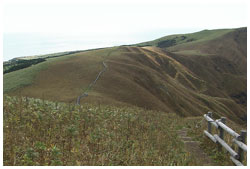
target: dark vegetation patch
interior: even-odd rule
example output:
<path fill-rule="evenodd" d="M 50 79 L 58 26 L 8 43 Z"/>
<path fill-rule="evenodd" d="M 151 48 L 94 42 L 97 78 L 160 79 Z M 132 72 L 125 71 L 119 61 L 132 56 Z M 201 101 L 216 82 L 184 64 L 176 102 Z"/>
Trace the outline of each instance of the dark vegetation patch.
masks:
<path fill-rule="evenodd" d="M 190 38 L 189 40 L 188 38 L 186 42 L 191 42 L 196 40 L 194 38 Z"/>
<path fill-rule="evenodd" d="M 157 43 L 157 47 L 164 48 L 170 47 L 173 46 L 183 43 L 191 42 L 196 40 L 197 39 L 186 37 L 188 36 L 177 36 L 171 39 L 163 40 Z M 145 46 L 147 45 L 142 45 Z"/>
<path fill-rule="evenodd" d="M 9 73 L 14 71 L 26 68 L 39 63 L 46 61 L 46 59 L 42 58 L 37 58 L 39 59 L 23 60 L 14 60 L 8 63 L 4 64 L 4 72 L 2 73 L 6 74 L 4 73 Z"/>
<path fill-rule="evenodd" d="M 176 45 L 176 40 L 174 39 L 170 39 L 172 40 L 167 40 L 158 42 L 157 47 L 164 48 Z"/>
<path fill-rule="evenodd" d="M 240 104 L 245 105 L 247 104 L 247 94 L 244 92 L 240 92 L 242 93 L 239 93 L 231 95 L 231 96 L 236 102 Z"/>
<path fill-rule="evenodd" d="M 102 48 L 98 48 L 94 49 L 83 50 L 75 51 L 63 52 L 51 54 L 39 56 L 37 56 L 37 59 L 23 59 L 15 58 L 9 61 L 5 62 L 4 62 L 3 66 L 4 72 L 2 73 L 9 73 L 18 70 L 26 68 L 39 63 L 46 61 L 46 59 L 51 58 L 59 57 L 73 54 L 81 52 L 85 52 L 97 50 L 104 49 Z"/>
<path fill-rule="evenodd" d="M 184 40 L 188 37 L 184 36 L 179 37 L 182 39 L 180 40 Z"/>

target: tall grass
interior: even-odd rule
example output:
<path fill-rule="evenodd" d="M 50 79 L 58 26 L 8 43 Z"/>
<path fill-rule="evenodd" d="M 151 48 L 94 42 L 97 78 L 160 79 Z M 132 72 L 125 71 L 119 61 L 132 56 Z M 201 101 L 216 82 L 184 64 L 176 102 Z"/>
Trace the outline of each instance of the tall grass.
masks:
<path fill-rule="evenodd" d="M 218 149 L 218 145 L 216 144 L 207 137 L 204 135 L 203 131 L 208 129 L 207 128 L 207 121 L 202 117 L 198 117 L 194 118 L 192 117 L 190 118 L 185 118 L 182 122 L 181 124 L 175 124 L 179 126 L 181 126 L 179 125 L 186 126 L 189 130 L 188 135 L 192 137 L 193 139 L 198 141 L 201 143 L 200 146 L 204 151 L 204 152 L 208 154 L 214 162 L 216 164 L 220 166 L 234 166 L 234 163 L 230 160 L 230 155 L 223 147 L 221 152 Z M 229 146 L 233 148 L 235 152 L 238 152 L 238 146 L 234 143 L 232 141 L 233 137 L 225 131 L 224 134 L 224 140 Z M 244 125 L 240 125 L 233 122 L 228 119 L 226 123 L 227 126 L 231 128 L 238 133 L 240 133 L 240 130 L 244 129 L 247 127 Z M 242 163 L 247 166 L 247 154 L 248 153 L 244 152 L 244 158 Z M 212 134 L 219 134 L 219 130 L 212 126 Z M 217 118 L 212 118 L 215 119 Z"/>
<path fill-rule="evenodd" d="M 184 151 L 183 144 L 178 138 L 176 132 L 176 122 L 181 119 L 174 114 L 170 114 L 152 111 L 148 111 L 134 107 L 130 108 L 125 107 L 121 108 L 112 106 L 92 105 L 87 105 L 77 106 L 68 104 L 51 102 L 43 100 L 29 98 L 4 96 L 4 100 L 3 104 L 4 108 L 4 165 L 193 165 L 194 163 L 189 154 Z"/>

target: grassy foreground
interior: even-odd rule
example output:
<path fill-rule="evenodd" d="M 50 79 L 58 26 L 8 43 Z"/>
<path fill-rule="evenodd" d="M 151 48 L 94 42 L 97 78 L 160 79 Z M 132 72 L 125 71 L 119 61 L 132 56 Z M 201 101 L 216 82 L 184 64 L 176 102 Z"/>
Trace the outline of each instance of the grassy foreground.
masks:
<path fill-rule="evenodd" d="M 122 108 L 110 106 L 92 105 L 86 105 L 78 106 L 61 103 L 50 102 L 36 99 L 4 96 L 4 158 L 4 165 L 195 165 L 190 155 L 184 151 L 183 144 L 178 138 L 176 132 L 176 123 L 181 120 L 177 115 L 151 111 L 147 111 L 139 108 Z"/>

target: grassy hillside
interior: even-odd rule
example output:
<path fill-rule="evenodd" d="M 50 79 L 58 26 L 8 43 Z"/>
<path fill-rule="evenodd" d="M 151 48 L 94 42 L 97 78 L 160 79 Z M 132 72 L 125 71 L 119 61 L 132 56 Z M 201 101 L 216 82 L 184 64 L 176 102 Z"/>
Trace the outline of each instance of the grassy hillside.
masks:
<path fill-rule="evenodd" d="M 240 28 L 236 29 L 208 30 L 189 34 L 175 35 L 168 36 L 152 41 L 139 44 L 136 46 L 143 46 L 158 47 L 162 49 L 174 59 L 180 63 L 202 80 L 206 82 L 207 89 L 203 93 L 210 96 L 231 99 L 246 110 L 247 90 L 247 28 Z M 160 44 L 164 43 L 170 44 L 166 46 Z"/>
<path fill-rule="evenodd" d="M 4 107 L 4 165 L 195 165 L 195 162 L 188 153 L 183 150 L 183 143 L 179 140 L 175 131 L 178 126 L 174 123 L 180 119 L 176 114 L 167 114 L 162 112 L 148 111 L 134 107 L 120 107 L 86 104 L 79 106 L 68 104 L 51 102 L 37 99 L 4 96 Z"/>
<path fill-rule="evenodd" d="M 153 46 L 167 49 L 167 48 L 175 46 L 183 46 L 192 44 L 192 45 L 207 41 L 215 39 L 224 35 L 230 32 L 232 32 L 235 30 L 233 29 L 220 29 L 216 30 L 205 30 L 198 32 L 187 34 L 179 34 L 166 36 L 155 40 L 141 43 L 135 45 L 140 47 L 147 46 Z"/>
<path fill-rule="evenodd" d="M 184 148 L 184 144 L 178 135 L 178 131 L 184 128 L 189 130 L 189 134 L 192 138 L 200 141 L 202 146 L 208 150 L 215 165 L 233 165 L 228 156 L 225 152 L 217 152 L 217 147 L 207 138 L 203 136 L 203 130 L 207 128 L 207 124 L 202 117 L 182 118 L 173 113 L 168 113 L 156 111 L 151 111 L 132 106 L 128 107 L 125 106 L 121 107 L 106 105 L 85 104 L 78 106 L 74 104 L 69 104 L 25 97 L 10 97 L 5 95 L 3 105 L 4 114 L 3 127 L 3 162 L 5 166 L 34 165 L 77 165 L 154 165 L 169 166 L 184 165 L 186 166 L 199 164 L 199 157 L 195 157 Z M 226 121 L 237 132 L 242 128 L 230 121 Z M 233 139 L 226 135 L 225 140 L 229 140 Z"/>
<path fill-rule="evenodd" d="M 235 29 L 217 38 L 204 41 L 198 44 L 188 44 L 177 45 L 166 49 L 175 53 L 173 57 L 202 79 L 208 82 L 210 90 L 205 93 L 211 96 L 221 97 L 226 95 L 233 99 L 237 103 L 241 105 L 246 108 L 247 74 L 247 28 L 241 28 L 239 29 Z M 190 54 L 185 51 L 198 51 L 202 54 Z M 216 91 L 218 88 L 221 92 L 220 93 Z"/>
<path fill-rule="evenodd" d="M 207 111 L 212 111 L 214 120 L 226 115 L 227 124 L 237 132 L 242 128 L 246 128 L 247 106 L 247 51 L 246 28 L 238 29 L 216 30 L 207 30 L 191 34 L 175 35 L 169 36 L 153 41 L 130 46 L 125 46 L 73 52 L 51 57 L 46 57 L 44 61 L 19 70 L 12 65 L 15 71 L 4 74 L 3 79 L 4 100 L 3 105 L 3 122 L 4 165 L 195 165 L 202 164 L 198 154 L 193 154 L 186 150 L 186 145 L 178 134 L 179 130 L 186 129 L 192 140 L 197 140 L 200 146 L 210 157 L 215 165 L 233 165 L 227 153 L 217 151 L 217 146 L 203 136 L 203 130 L 207 128 L 207 123 L 202 117 Z M 86 89 L 90 89 L 87 97 L 82 98 L 80 105 L 76 105 L 76 100 Z M 93 86 L 89 87 L 104 68 L 107 67 Z M 224 139 L 230 143 L 232 138 L 226 134 Z M 242 162 L 246 165 L 246 159 Z"/>
<path fill-rule="evenodd" d="M 218 117 L 222 115 L 235 120 L 239 123 L 246 119 L 246 28 L 241 29 L 219 30 L 210 31 L 208 30 L 197 33 L 184 35 L 175 35 L 162 38 L 158 40 L 135 46 L 119 47 L 108 48 L 90 51 L 85 51 L 51 59 L 24 69 L 9 73 L 4 75 L 4 92 L 11 95 L 19 95 L 37 98 L 43 98 L 48 100 L 75 103 L 78 96 L 87 88 L 90 83 L 94 81 L 99 72 L 103 69 L 103 60 L 108 65 L 107 71 L 103 74 L 89 93 L 89 96 L 84 98 L 80 103 L 98 103 L 107 105 L 128 106 L 135 106 L 153 110 L 163 111 L 167 113 L 175 113 L 181 116 L 199 116 L 210 110 L 216 112 Z M 170 43 L 165 41 L 175 39 L 174 45 L 165 45 Z M 161 42 L 161 45 L 156 46 Z"/>
<path fill-rule="evenodd" d="M 120 107 L 107 105 L 85 104 L 78 106 L 74 104 L 63 103 L 25 97 L 12 97 L 5 95 L 3 105 L 4 114 L 3 127 L 3 162 L 5 166 L 30 165 L 73 165 L 75 166 L 82 165 L 164 165 L 168 166 L 185 165 L 185 166 L 201 164 L 196 154 L 192 154 L 185 149 L 184 144 L 178 135 L 178 131 L 184 128 L 189 130 L 188 135 L 201 143 L 201 147 L 208 153 L 213 161 L 214 165 L 233 165 L 227 153 L 223 152 L 218 152 L 216 144 L 203 135 L 203 130 L 207 128 L 207 124 L 203 117 L 195 117 L 181 118 L 175 114 L 156 111 L 151 111 L 132 106 L 128 107 L 124 106 Z M 228 119 L 227 124 L 237 132 L 247 126 L 239 126 Z M 230 143 L 232 138 L 225 134 L 225 140 Z M 244 163 L 246 166 L 246 159 Z"/>
<path fill-rule="evenodd" d="M 70 58 L 70 56 L 62 56 L 64 57 L 54 58 L 48 59 L 44 62 L 33 65 L 30 67 L 24 68 L 17 71 L 11 72 L 7 74 L 4 75 L 3 86 L 4 86 L 3 91 L 4 93 L 7 92 L 15 90 L 15 89 L 24 87 L 29 85 L 32 84 L 38 73 L 42 70 L 47 69 L 49 65 L 53 64 L 53 62 L 57 62 L 58 61 L 63 60 L 66 58 Z"/>

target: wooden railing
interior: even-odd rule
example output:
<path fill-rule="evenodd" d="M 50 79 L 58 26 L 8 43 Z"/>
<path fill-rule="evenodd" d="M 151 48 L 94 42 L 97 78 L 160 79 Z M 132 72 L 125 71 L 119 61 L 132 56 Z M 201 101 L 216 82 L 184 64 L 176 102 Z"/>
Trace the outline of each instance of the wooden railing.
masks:
<path fill-rule="evenodd" d="M 232 130 L 232 129 L 225 125 L 226 121 L 226 119 L 225 117 L 221 117 L 221 119 L 215 120 L 212 119 L 212 112 L 208 112 L 208 114 L 205 114 L 204 117 L 207 120 L 208 124 L 208 130 L 204 130 L 204 134 L 213 141 L 213 142 L 218 144 L 218 150 L 221 151 L 222 147 L 227 150 L 230 154 L 231 155 L 230 158 L 236 166 L 243 166 L 242 162 L 244 158 L 244 151 L 247 152 L 247 145 L 245 144 L 246 140 L 246 134 L 247 134 L 246 130 L 241 130 L 241 133 L 239 134 Z M 232 142 L 236 144 L 238 147 L 238 152 L 234 152 L 236 151 L 228 145 L 224 140 L 224 131 L 225 131 L 235 138 L 232 139 Z M 219 134 L 212 134 L 212 126 L 214 126 L 219 132 Z"/>

